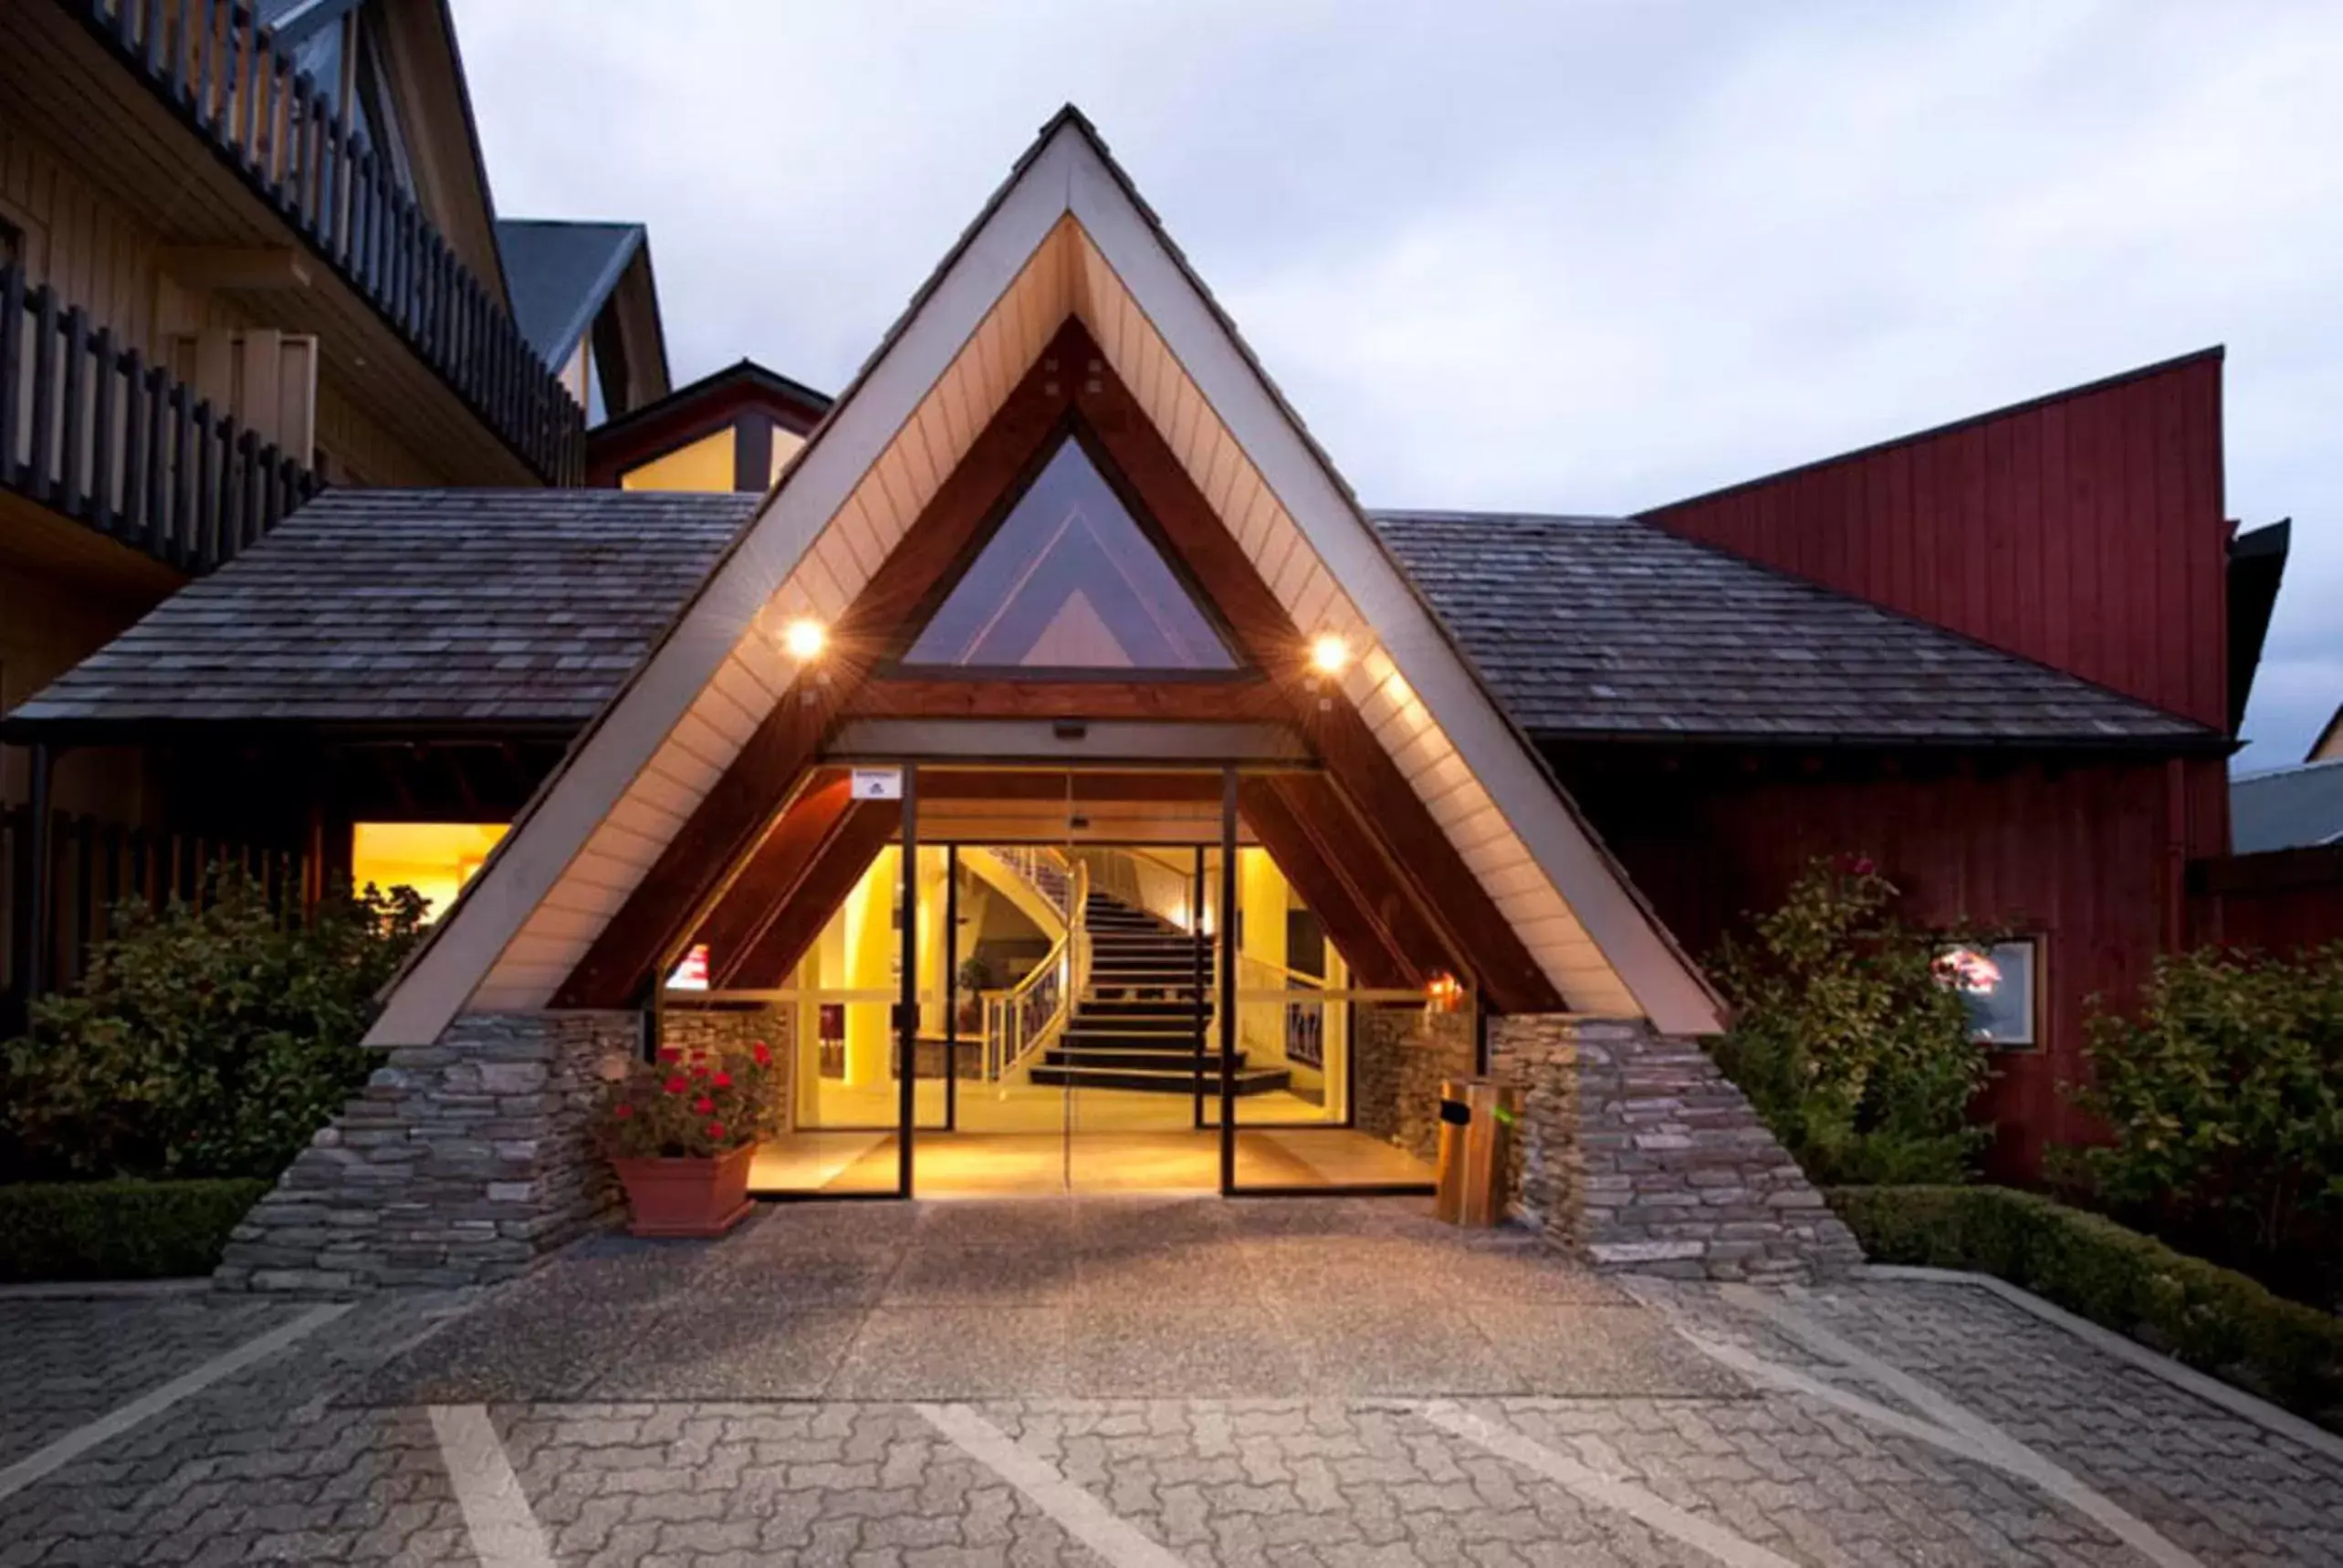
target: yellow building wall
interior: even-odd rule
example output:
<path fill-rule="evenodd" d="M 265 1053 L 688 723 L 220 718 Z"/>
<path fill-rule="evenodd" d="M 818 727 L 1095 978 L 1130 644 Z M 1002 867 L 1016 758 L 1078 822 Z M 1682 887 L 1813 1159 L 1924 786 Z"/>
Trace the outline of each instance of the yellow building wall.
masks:
<path fill-rule="evenodd" d="M 427 900 L 427 916 L 435 918 L 445 911 L 506 832 L 507 824 L 395 823 L 358 823 L 353 830 L 351 873 L 353 885 L 362 888 L 369 883 L 386 890 L 401 885 L 412 887 Z"/>
<path fill-rule="evenodd" d="M 736 475 L 735 432 L 729 426 L 622 475 L 621 487 L 631 490 L 701 491 L 732 491 Z"/>
<path fill-rule="evenodd" d="M 777 482 L 789 459 L 805 445 L 805 438 L 791 432 L 774 426 L 771 430 L 771 463 L 768 482 L 769 486 Z"/>

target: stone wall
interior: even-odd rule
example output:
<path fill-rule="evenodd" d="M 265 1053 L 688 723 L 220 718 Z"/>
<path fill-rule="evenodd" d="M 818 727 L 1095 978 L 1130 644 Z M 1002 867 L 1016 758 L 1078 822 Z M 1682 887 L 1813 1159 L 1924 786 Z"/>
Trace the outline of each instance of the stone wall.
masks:
<path fill-rule="evenodd" d="M 745 1050 L 753 1042 L 763 1041 L 772 1052 L 770 1104 L 776 1128 L 786 1125 L 787 1108 L 793 1103 L 790 1090 L 796 1065 L 794 1006 L 700 1008 L 680 1007 L 671 1003 L 661 1009 L 660 1045 L 686 1049 Z"/>
<path fill-rule="evenodd" d="M 1514 1079 L 1523 1092 L 1517 1211 L 1557 1243 L 1602 1265 L 1688 1277 L 1760 1279 L 1829 1275 L 1862 1260 L 1853 1237 L 1698 1042 L 1658 1035 L 1640 1021 L 1528 1016 L 1491 1020 L 1492 1070 Z"/>
<path fill-rule="evenodd" d="M 1436 1158 L 1439 1134 L 1439 1089 L 1443 1080 L 1472 1076 L 1476 1064 L 1473 1020 L 1469 1013 L 1434 1013 L 1421 1007 L 1382 1007 L 1363 1004 L 1354 1009 L 1351 1064 L 1354 1120 L 1357 1129 L 1430 1163 Z"/>
<path fill-rule="evenodd" d="M 544 1255 L 605 1220 L 621 1201 L 616 1185 L 591 1139 L 591 1121 L 607 1081 L 622 1074 L 639 1051 L 641 1018 L 633 1013 L 464 1014 L 432 1046 L 394 1048 L 362 1092 L 304 1151 L 235 1232 L 214 1280 L 225 1290 L 342 1293 L 399 1286 L 452 1286 L 491 1282 L 524 1272 Z"/>

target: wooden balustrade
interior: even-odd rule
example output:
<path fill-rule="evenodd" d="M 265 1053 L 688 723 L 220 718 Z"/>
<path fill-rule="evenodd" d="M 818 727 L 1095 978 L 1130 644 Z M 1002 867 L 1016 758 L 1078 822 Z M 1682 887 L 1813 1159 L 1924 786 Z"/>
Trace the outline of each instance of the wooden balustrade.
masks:
<path fill-rule="evenodd" d="M 388 161 L 276 43 L 250 6 L 233 0 L 58 0 L 73 10 L 179 117 L 222 151 L 254 191 L 357 291 L 435 372 L 549 485 L 579 485 L 584 476 L 584 411 L 523 336 L 514 319 L 465 267 L 392 172 Z"/>
<path fill-rule="evenodd" d="M 108 936 L 115 909 L 133 900 L 158 911 L 173 898 L 196 904 L 209 896 L 215 870 L 234 866 L 253 878 L 277 907 L 308 907 L 317 891 L 310 859 L 299 852 L 220 837 L 129 828 L 60 810 L 51 812 L 47 898 L 34 898 L 32 808 L 18 805 L 0 811 L 0 1040 L 21 1029 L 28 1002 L 26 969 L 38 943 L 50 990 L 68 990 L 86 974 L 92 949 Z M 26 928 L 33 907 L 43 901 L 47 911 L 47 931 L 36 934 Z"/>
<path fill-rule="evenodd" d="M 133 349 L 118 349 L 110 328 L 93 328 L 81 308 L 66 306 L 49 287 L 27 290 L 20 269 L 0 266 L 0 488 L 12 490 L 191 575 L 209 571 L 264 536 L 319 486 L 308 466 L 264 441 Z"/>

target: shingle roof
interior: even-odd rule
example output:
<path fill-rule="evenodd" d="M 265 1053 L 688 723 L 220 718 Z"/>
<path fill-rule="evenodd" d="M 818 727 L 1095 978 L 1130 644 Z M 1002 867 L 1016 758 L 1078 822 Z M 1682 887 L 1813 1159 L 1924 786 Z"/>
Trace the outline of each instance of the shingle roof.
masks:
<path fill-rule="evenodd" d="M 487 724 L 576 727 L 592 716 L 626 678 L 761 501 L 755 494 L 504 489 L 329 491 L 221 571 L 196 581 L 8 716 L 12 723 L 288 722 L 381 727 Z M 1517 723 L 1540 737 L 1961 743 L 2220 743 L 2212 732 L 2070 676 L 1627 519 L 1409 512 L 1371 514 L 1384 538 Z"/>
<path fill-rule="evenodd" d="M 516 321 L 531 345 L 557 371 L 570 356 L 647 235 L 640 224 L 498 219 L 497 237 Z"/>
<path fill-rule="evenodd" d="M 1629 519 L 1391 511 L 1369 516 L 1514 720 L 1534 735 L 1898 743 L 2219 743 L 2212 731 L 2077 678 Z"/>
<path fill-rule="evenodd" d="M 12 721 L 272 721 L 381 726 L 480 724 L 577 726 L 591 718 L 632 672 L 762 499 L 758 495 L 518 489 L 327 491 L 224 569 L 191 584 L 9 716 Z"/>
<path fill-rule="evenodd" d="M 2231 781 L 2232 852 L 2243 854 L 2272 850 L 2343 842 L 2343 758 L 2293 766 L 2237 777 Z"/>

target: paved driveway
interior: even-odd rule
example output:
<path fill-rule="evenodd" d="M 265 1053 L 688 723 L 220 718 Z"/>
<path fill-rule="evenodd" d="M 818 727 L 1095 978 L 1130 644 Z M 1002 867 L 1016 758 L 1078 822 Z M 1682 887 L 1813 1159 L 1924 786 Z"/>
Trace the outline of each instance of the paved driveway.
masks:
<path fill-rule="evenodd" d="M 1403 1202 L 1071 1202 L 778 1207 L 717 1247 L 592 1240 L 536 1276 L 479 1300 L 407 1298 L 349 1309 L 214 1301 L 0 1304 L 0 1563 L 797 1563 L 1427 1564 L 2343 1563 L 2343 1448 L 2269 1430 L 1972 1286 L 1870 1281 L 1801 1294 L 1594 1280 L 1512 1239 L 1459 1239 Z"/>

